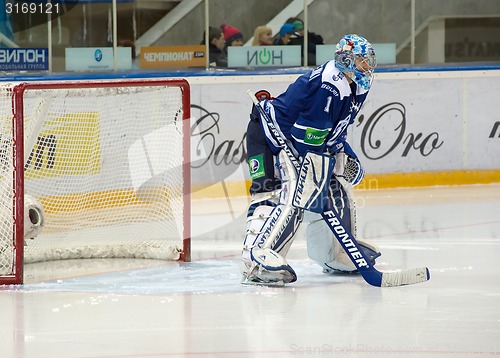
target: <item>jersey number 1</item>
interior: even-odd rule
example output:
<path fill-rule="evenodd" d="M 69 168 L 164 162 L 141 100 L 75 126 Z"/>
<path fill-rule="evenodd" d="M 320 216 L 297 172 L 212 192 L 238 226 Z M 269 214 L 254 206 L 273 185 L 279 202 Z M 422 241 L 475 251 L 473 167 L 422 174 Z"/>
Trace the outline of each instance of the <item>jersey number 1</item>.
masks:
<path fill-rule="evenodd" d="M 327 103 L 324 109 L 324 112 L 329 113 L 329 111 L 332 99 L 332 96 L 328 96 L 327 99 Z"/>

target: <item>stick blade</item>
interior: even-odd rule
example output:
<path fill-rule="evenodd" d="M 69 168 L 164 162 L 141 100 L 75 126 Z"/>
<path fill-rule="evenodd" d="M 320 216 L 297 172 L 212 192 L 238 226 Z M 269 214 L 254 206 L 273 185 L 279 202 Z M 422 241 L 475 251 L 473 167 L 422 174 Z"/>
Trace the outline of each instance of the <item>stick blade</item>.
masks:
<path fill-rule="evenodd" d="M 428 267 L 422 267 L 424 268 L 419 268 L 402 271 L 394 272 L 386 272 L 382 274 L 382 278 L 381 287 L 390 287 L 407 285 L 419 283 L 428 281 L 430 278 L 430 273 Z"/>

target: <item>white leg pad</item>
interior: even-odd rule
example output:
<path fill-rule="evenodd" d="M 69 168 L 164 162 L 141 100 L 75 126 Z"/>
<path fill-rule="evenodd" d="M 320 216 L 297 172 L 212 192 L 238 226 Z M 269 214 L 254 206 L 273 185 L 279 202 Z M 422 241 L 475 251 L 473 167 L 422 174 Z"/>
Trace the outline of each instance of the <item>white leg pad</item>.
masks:
<path fill-rule="evenodd" d="M 252 216 L 247 218 L 247 231 L 243 247 L 242 256 L 243 260 L 242 271 L 243 275 L 242 284 L 277 286 L 282 286 L 287 283 L 295 282 L 297 277 L 294 271 L 282 255 L 268 247 L 260 247 L 257 238 L 259 234 L 262 230 L 265 222 L 274 209 L 273 207 L 261 205 L 257 207 L 254 211 Z"/>
<path fill-rule="evenodd" d="M 338 241 L 333 235 L 328 227 L 322 219 L 309 224 L 306 229 L 306 233 L 308 256 L 322 266 L 324 272 L 329 273 L 337 271 L 350 272 L 356 271 L 356 268 Z M 364 252 L 374 259 L 380 255 L 379 249 L 374 245 L 369 243 L 362 239 L 356 238 L 357 242 L 364 248 Z"/>
<path fill-rule="evenodd" d="M 281 285 L 296 281 L 297 277 L 294 271 L 287 262 L 285 257 L 293 241 L 298 227 L 302 221 L 303 211 L 292 206 L 292 194 L 295 190 L 296 182 L 296 170 L 288 157 L 282 151 L 278 157 L 277 164 L 279 168 L 280 178 L 282 182 L 278 200 L 275 207 L 275 202 L 264 202 L 265 195 L 253 198 L 247 219 L 247 230 L 242 252 L 243 262 L 242 268 L 243 274 L 242 283 L 246 284 Z"/>
<path fill-rule="evenodd" d="M 248 266 L 252 265 L 251 264 L 250 250 L 256 245 L 256 239 L 262 228 L 265 222 L 274 208 L 271 206 L 262 205 L 257 207 L 254 211 L 252 216 L 247 217 L 247 226 L 245 239 L 244 241 L 242 254 L 244 263 Z"/>

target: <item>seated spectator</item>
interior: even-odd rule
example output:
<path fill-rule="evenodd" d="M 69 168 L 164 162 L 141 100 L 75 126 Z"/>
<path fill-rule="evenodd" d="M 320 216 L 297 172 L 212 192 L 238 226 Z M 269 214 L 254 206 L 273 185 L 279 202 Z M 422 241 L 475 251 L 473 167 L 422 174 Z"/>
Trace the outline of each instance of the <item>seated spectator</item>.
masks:
<path fill-rule="evenodd" d="M 280 28 L 279 35 L 275 40 L 273 44 L 276 45 L 286 45 L 290 43 L 291 38 L 295 32 L 295 28 L 294 28 L 293 24 L 287 23 Z"/>
<path fill-rule="evenodd" d="M 209 67 L 228 67 L 228 62 L 227 55 L 225 51 L 225 45 L 224 34 L 220 28 L 213 27 L 209 27 L 209 34 L 208 38 L 209 44 Z M 204 31 L 203 39 L 200 44 L 205 45 L 205 37 L 206 35 Z"/>
<path fill-rule="evenodd" d="M 243 46 L 243 36 L 240 30 L 232 26 L 225 24 L 220 25 L 220 27 L 223 32 L 226 45 L 225 49 L 227 52 L 227 47 L 230 46 Z"/>
<path fill-rule="evenodd" d="M 316 65 L 316 45 L 320 45 L 324 44 L 322 36 L 312 32 L 308 31 L 308 44 L 307 48 L 308 52 L 308 65 Z M 295 28 L 295 33 L 290 40 L 289 45 L 302 45 L 302 53 L 303 55 L 304 37 L 304 24 L 302 20 L 297 18 L 291 18 L 287 20 L 287 23 L 291 23 Z"/>
<path fill-rule="evenodd" d="M 258 26 L 255 30 L 253 39 L 252 46 L 264 46 L 273 45 L 273 41 L 272 30 L 270 27 L 266 26 Z"/>

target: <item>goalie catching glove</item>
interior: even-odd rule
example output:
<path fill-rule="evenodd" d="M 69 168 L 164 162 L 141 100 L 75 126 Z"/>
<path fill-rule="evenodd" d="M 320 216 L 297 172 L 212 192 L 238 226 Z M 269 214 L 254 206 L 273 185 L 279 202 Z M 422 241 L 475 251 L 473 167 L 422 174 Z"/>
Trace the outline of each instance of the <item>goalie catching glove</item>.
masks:
<path fill-rule="evenodd" d="M 362 180 L 364 176 L 364 171 L 359 160 L 349 144 L 346 141 L 343 145 L 343 151 L 338 153 L 332 154 L 336 160 L 334 174 L 338 177 L 342 177 L 349 185 L 355 186 L 359 184 Z"/>

